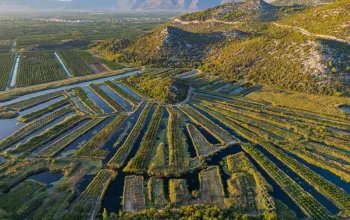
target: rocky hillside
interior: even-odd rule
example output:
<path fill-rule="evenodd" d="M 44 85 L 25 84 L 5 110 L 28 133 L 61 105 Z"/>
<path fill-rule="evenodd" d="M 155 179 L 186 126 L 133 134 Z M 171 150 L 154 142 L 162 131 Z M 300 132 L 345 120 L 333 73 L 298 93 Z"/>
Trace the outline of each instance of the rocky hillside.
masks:
<path fill-rule="evenodd" d="M 348 33 L 349 27 L 349 5 L 348 0 L 342 0 L 331 4 L 310 8 L 300 11 L 300 8 L 272 6 L 261 0 L 247 0 L 243 3 L 230 3 L 201 12 L 207 17 L 202 17 L 198 12 L 182 16 L 172 22 L 157 28 L 152 32 L 140 38 L 130 46 L 116 54 L 116 57 L 131 61 L 139 65 L 147 65 L 157 67 L 194 67 L 223 78 L 245 80 L 279 87 L 284 89 L 312 93 L 334 95 L 350 95 L 350 41 Z M 246 15 L 224 19 L 232 12 L 236 13 L 241 12 Z M 276 13 L 269 19 L 265 19 L 268 12 Z M 260 15 L 265 15 L 264 19 Z"/>

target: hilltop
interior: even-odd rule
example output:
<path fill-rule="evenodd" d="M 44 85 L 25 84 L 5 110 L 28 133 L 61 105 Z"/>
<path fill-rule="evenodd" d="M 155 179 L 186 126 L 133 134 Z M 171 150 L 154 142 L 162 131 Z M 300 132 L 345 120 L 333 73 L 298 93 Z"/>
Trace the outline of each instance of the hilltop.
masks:
<path fill-rule="evenodd" d="M 170 67 L 197 68 L 226 79 L 244 80 L 267 85 L 272 85 L 285 89 L 318 94 L 339 95 L 349 94 L 350 90 L 350 68 L 348 63 L 350 51 L 348 31 L 349 25 L 349 5 L 348 1 L 339 1 L 335 3 L 310 8 L 294 7 L 282 7 L 274 6 L 261 0 L 246 0 L 245 2 L 235 3 L 229 3 L 203 11 L 183 15 L 168 24 L 159 27 L 116 54 L 117 59 L 129 60 L 139 65 L 147 65 L 155 67 Z M 324 16 L 331 13 L 332 17 Z"/>
<path fill-rule="evenodd" d="M 275 13 L 275 7 L 269 4 L 262 0 L 247 0 L 240 2 L 231 2 L 212 8 L 206 10 L 193 13 L 186 14 L 178 18 L 183 21 L 204 21 L 211 20 L 216 19 L 214 20 L 228 21 L 232 22 L 233 21 L 245 21 L 249 20 L 253 18 L 262 18 L 267 17 Z"/>

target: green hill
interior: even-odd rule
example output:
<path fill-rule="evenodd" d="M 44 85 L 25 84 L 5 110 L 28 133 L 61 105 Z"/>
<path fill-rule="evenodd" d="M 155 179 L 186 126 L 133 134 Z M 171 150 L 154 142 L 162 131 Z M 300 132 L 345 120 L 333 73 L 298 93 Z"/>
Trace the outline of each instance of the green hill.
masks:
<path fill-rule="evenodd" d="M 346 0 L 342 0 L 330 4 L 304 9 L 298 6 L 294 7 L 280 7 L 272 6 L 261 0 L 247 0 L 242 3 L 230 3 L 203 11 L 184 15 L 165 25 L 158 27 L 152 32 L 140 38 L 130 46 L 118 53 L 116 57 L 121 57 L 139 65 L 148 65 L 154 67 L 167 67 L 198 68 L 202 70 L 227 79 L 237 79 L 269 85 L 284 89 L 317 94 L 338 95 L 350 95 L 350 66 L 348 62 L 350 55 L 349 37 L 348 33 L 350 16 L 348 12 L 350 3 Z M 231 16 L 240 12 L 242 16 Z"/>

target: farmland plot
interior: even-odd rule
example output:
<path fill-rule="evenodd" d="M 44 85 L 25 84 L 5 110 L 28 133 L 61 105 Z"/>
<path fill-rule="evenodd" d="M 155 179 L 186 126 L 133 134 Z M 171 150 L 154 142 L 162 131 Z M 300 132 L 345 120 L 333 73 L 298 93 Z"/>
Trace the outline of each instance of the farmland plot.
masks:
<path fill-rule="evenodd" d="M 235 142 L 235 138 L 222 128 L 217 125 L 211 121 L 203 115 L 191 107 L 187 105 L 182 106 L 178 108 L 183 112 L 193 121 L 197 124 L 203 127 L 217 138 L 222 141 L 223 144 L 229 143 L 233 143 Z"/>
<path fill-rule="evenodd" d="M 31 134 L 49 124 L 59 118 L 75 110 L 72 107 L 68 106 L 68 107 L 61 109 L 50 114 L 44 117 L 34 121 L 30 123 L 19 129 L 11 135 L 4 139 L 0 141 L 0 150 L 6 149 L 7 148 L 21 140 Z"/>
<path fill-rule="evenodd" d="M 210 167 L 199 174 L 200 181 L 201 185 L 200 192 L 200 198 L 203 203 L 208 204 L 216 205 L 223 208 L 225 207 L 224 203 L 224 199 L 225 195 L 221 179 L 219 168 L 220 167 L 216 166 L 214 167 Z"/>
<path fill-rule="evenodd" d="M 150 163 L 151 159 L 152 153 L 154 150 L 155 146 L 155 142 L 158 132 L 159 127 L 162 119 L 163 114 L 163 110 L 164 110 L 162 106 L 158 105 L 154 113 L 150 123 L 146 132 L 142 140 L 139 148 L 134 158 L 131 159 L 128 164 L 124 170 L 124 171 L 129 172 L 142 173 L 146 172 L 148 168 L 148 164 Z"/>
<path fill-rule="evenodd" d="M 117 112 L 123 112 L 125 111 L 124 107 L 106 93 L 99 87 L 96 85 L 92 84 L 88 86 L 93 92 L 105 102 L 114 110 Z"/>
<path fill-rule="evenodd" d="M 217 146 L 215 146 L 208 142 L 207 140 L 194 125 L 190 124 L 187 124 L 186 126 L 192 140 L 192 141 L 197 153 L 197 156 L 201 156 L 205 157 L 213 153 L 222 149 L 223 149 L 223 147 Z"/>
<path fill-rule="evenodd" d="M 162 179 L 158 179 L 153 177 L 152 176 L 148 182 L 148 197 L 149 201 L 153 202 L 153 203 L 157 209 L 160 209 L 164 207 L 166 202 L 164 188 L 164 180 Z"/>
<path fill-rule="evenodd" d="M 170 179 L 169 182 L 169 192 L 170 202 L 176 205 L 176 206 L 180 206 L 188 204 L 188 201 L 190 197 L 188 190 L 187 181 L 184 179 Z"/>
<path fill-rule="evenodd" d="M 227 205 L 233 207 L 238 210 L 243 210 L 249 213 L 255 213 L 257 212 L 262 213 L 265 211 L 273 212 L 276 208 L 273 198 L 269 194 L 270 187 L 266 181 L 260 173 L 256 169 L 243 152 L 237 154 L 231 155 L 226 158 L 228 168 L 231 174 L 231 178 L 228 180 L 228 186 L 229 198 L 225 201 Z"/>
<path fill-rule="evenodd" d="M 76 96 L 82 103 L 85 107 L 95 114 L 104 114 L 104 110 L 93 101 L 81 87 L 77 87 L 72 90 L 73 97 L 74 96 Z"/>
<path fill-rule="evenodd" d="M 21 87 L 33 85 L 67 79 L 68 77 L 61 65 L 55 56 L 53 52 L 47 51 L 41 52 L 26 52 L 22 54 L 21 59 L 19 65 L 18 73 L 16 81 L 16 86 Z"/>
<path fill-rule="evenodd" d="M 83 76 L 93 74 L 93 71 L 88 67 L 84 61 L 75 51 L 63 50 L 62 51 L 58 51 L 57 53 L 71 74 L 75 77 L 79 76 Z"/>
<path fill-rule="evenodd" d="M 114 120 L 103 129 L 99 132 L 91 139 L 78 150 L 73 156 L 77 158 L 93 158 L 104 159 L 107 153 L 107 151 L 101 149 L 103 146 L 109 139 L 117 130 L 125 120 L 128 116 L 126 114 L 122 114 L 117 116 Z"/>
<path fill-rule="evenodd" d="M 54 92 L 31 98 L 16 102 L 13 103 L 5 106 L 6 108 L 17 111 L 23 111 L 30 108 L 35 106 L 53 99 L 64 95 L 63 91 L 57 91 L 59 92 Z"/>
<path fill-rule="evenodd" d="M 106 170 L 101 170 L 95 177 L 85 190 L 80 196 L 77 200 L 75 204 L 76 206 L 80 206 L 85 208 L 88 209 L 88 214 L 89 218 L 94 218 L 98 212 L 99 210 L 101 201 L 112 179 L 115 178 L 116 174 L 112 171 Z"/>
<path fill-rule="evenodd" d="M 148 116 L 151 109 L 153 105 L 154 104 L 150 102 L 146 104 L 146 105 L 138 119 L 135 126 L 134 127 L 124 143 L 118 150 L 111 160 L 108 162 L 108 166 L 112 168 L 118 168 L 122 167 L 130 153 L 135 144 L 136 141 L 145 125 Z"/>
<path fill-rule="evenodd" d="M 189 158 L 188 147 L 185 136 L 181 128 L 181 116 L 177 109 L 171 108 L 167 108 L 169 113 L 169 117 L 167 135 L 168 139 L 169 151 L 169 168 L 173 170 L 173 172 L 178 173 L 182 172 L 189 167 Z"/>
<path fill-rule="evenodd" d="M 12 68 L 14 60 L 14 55 L 12 54 L 0 54 L 0 91 L 4 91 L 6 88 L 10 79 L 10 75 Z"/>
<path fill-rule="evenodd" d="M 59 152 L 66 148 L 67 146 L 78 138 L 92 129 L 106 119 L 104 118 L 94 118 L 82 126 L 73 131 L 55 142 L 49 146 L 50 147 L 45 148 L 37 154 L 36 153 L 36 157 L 44 157 L 42 158 L 52 157 L 56 156 Z"/>
<path fill-rule="evenodd" d="M 137 212 L 141 211 L 145 209 L 145 203 L 144 184 L 144 180 L 142 176 L 128 176 L 126 177 L 125 178 L 124 186 L 123 201 L 123 210 L 129 212 Z"/>

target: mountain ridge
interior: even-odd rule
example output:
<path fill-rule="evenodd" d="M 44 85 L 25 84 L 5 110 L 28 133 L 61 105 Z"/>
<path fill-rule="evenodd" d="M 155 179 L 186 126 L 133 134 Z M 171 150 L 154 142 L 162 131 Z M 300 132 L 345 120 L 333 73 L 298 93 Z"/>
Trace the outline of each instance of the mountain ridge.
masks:
<path fill-rule="evenodd" d="M 343 13 L 350 9 L 350 3 L 346 0 L 341 0 L 330 4 L 314 7 L 301 8 L 297 6 L 280 7 L 269 4 L 261 0 L 247 0 L 242 3 L 229 3 L 202 11 L 181 15 L 173 21 L 158 27 L 152 32 L 139 38 L 133 44 L 114 55 L 117 62 L 131 61 L 139 66 L 196 68 L 228 80 L 241 80 L 268 85 L 273 85 L 279 88 L 303 92 L 330 95 L 350 95 L 350 67 L 348 63 L 350 47 L 347 30 L 350 14 Z M 334 18 L 330 21 L 324 16 L 316 15 L 332 14 Z"/>
<path fill-rule="evenodd" d="M 203 0 L 91 0 L 87 1 L 83 0 L 20 0 L 0 0 L 0 7 L 15 7 L 37 9 L 51 8 L 70 9 L 103 9 L 126 10 L 201 10 L 216 6 L 230 1 L 238 1 L 236 0 L 209 0 L 211 1 Z"/>

